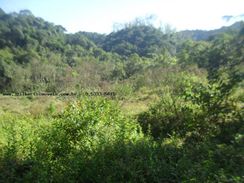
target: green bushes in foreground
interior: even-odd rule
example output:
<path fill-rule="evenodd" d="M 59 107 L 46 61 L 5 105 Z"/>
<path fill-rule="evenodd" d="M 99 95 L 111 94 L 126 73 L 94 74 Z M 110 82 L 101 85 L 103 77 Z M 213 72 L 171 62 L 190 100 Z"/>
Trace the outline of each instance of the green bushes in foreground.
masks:
<path fill-rule="evenodd" d="M 181 140 L 182 147 L 181 150 L 182 155 L 174 162 L 177 167 L 176 171 L 188 170 L 179 174 L 180 181 L 206 182 L 241 182 L 244 177 L 244 168 L 240 165 L 244 163 L 243 155 L 244 151 L 243 144 L 244 125 L 243 124 L 244 114 L 240 107 L 238 107 L 238 103 L 230 99 L 229 94 L 224 88 L 219 89 L 217 83 L 205 85 L 197 83 L 186 88 L 184 93 L 176 96 L 171 93 L 166 93 L 159 102 L 154 105 L 147 111 L 139 114 L 138 121 L 141 125 L 143 131 L 153 137 L 159 144 L 162 140 L 164 144 L 169 139 L 176 137 Z"/>
<path fill-rule="evenodd" d="M 117 182 L 240 182 L 243 177 L 243 169 L 241 165 L 243 151 L 240 134 L 235 136 L 234 142 L 227 143 L 210 139 L 193 143 L 185 140 L 187 135 L 176 130 L 169 135 L 165 136 L 161 136 L 156 140 L 147 135 L 143 134 L 139 125 L 136 121 L 123 115 L 115 103 L 101 98 L 95 99 L 82 99 L 69 105 L 64 112 L 52 117 L 42 117 L 34 118 L 30 116 L 16 116 L 13 114 L 5 114 L 0 117 L 0 182 Z M 163 115 L 166 121 L 170 121 L 172 114 L 166 113 L 168 115 Z M 191 119 L 191 117 L 182 119 Z M 181 130 L 186 128 L 178 128 Z"/>

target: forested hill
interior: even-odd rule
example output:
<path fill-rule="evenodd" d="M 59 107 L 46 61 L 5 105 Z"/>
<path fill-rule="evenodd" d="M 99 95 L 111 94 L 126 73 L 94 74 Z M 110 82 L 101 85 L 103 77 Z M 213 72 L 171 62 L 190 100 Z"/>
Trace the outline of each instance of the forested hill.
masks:
<path fill-rule="evenodd" d="M 106 35 L 96 33 L 84 32 L 80 32 L 73 34 L 68 34 L 62 26 L 53 24 L 33 15 L 29 10 L 23 10 L 18 13 L 6 13 L 0 9 L 0 92 L 43 91 L 53 91 L 76 90 L 82 88 L 104 86 L 104 83 L 109 83 L 130 78 L 148 68 L 163 64 L 187 63 L 192 61 L 184 56 L 184 52 L 192 53 L 196 54 L 208 47 L 209 42 L 194 42 L 194 40 L 206 40 L 207 37 L 222 33 L 225 33 L 233 37 L 238 35 L 243 23 L 237 23 L 229 28 L 222 28 L 218 30 L 214 30 L 214 34 L 211 32 L 200 32 L 201 34 L 187 31 L 178 33 L 173 31 L 166 32 L 149 24 L 131 24 L 119 30 Z"/>
<path fill-rule="evenodd" d="M 152 25 L 145 25 L 143 24 L 126 26 L 122 29 L 111 33 L 107 35 L 97 34 L 99 33 L 80 32 L 79 34 L 83 35 L 95 42 L 97 46 L 102 47 L 105 51 L 118 53 L 120 55 L 127 56 L 136 53 L 140 56 L 146 57 L 150 57 L 154 54 L 161 54 L 165 52 L 168 52 L 172 54 L 175 54 L 180 43 L 185 40 L 203 41 L 207 41 L 217 36 L 225 33 L 237 35 L 240 31 L 244 25 L 244 21 L 239 21 L 229 26 L 225 26 L 218 29 L 208 31 L 200 30 L 188 30 L 176 32 L 173 30 L 169 30 L 166 34 L 162 29 L 153 27 Z"/>
<path fill-rule="evenodd" d="M 173 34 L 165 34 L 159 29 L 154 28 L 153 26 L 142 25 L 139 25 L 135 26 L 127 27 L 119 31 L 109 34 L 105 39 L 103 43 L 103 49 L 107 51 L 110 51 L 115 52 L 121 55 L 125 55 L 127 56 L 136 53 L 141 56 L 149 57 L 153 54 L 159 54 L 167 50 L 168 51 L 172 53 L 174 53 L 175 44 Z"/>
<path fill-rule="evenodd" d="M 92 41 L 84 35 L 78 33 L 76 34 L 66 34 L 63 27 L 46 21 L 41 18 L 35 17 L 29 10 L 23 10 L 18 13 L 14 13 L 6 14 L 2 9 L 0 12 L 0 92 L 11 91 L 15 92 L 20 91 L 32 91 L 41 90 L 45 91 L 62 90 L 69 88 L 68 83 L 74 87 L 79 81 L 83 76 L 77 77 L 77 72 L 88 75 L 88 67 L 91 69 L 96 67 L 103 68 L 93 62 L 104 61 L 110 62 L 111 60 L 115 61 L 120 58 L 114 54 L 107 53 L 100 48 Z M 94 78 L 107 77 L 103 75 L 95 76 L 94 75 L 89 79 L 94 80 Z M 87 85 L 94 85 L 87 79 L 86 83 L 83 82 L 84 87 Z M 89 65 L 84 66 L 86 61 L 89 61 Z M 76 82 L 70 82 L 75 78 L 76 78 Z"/>
<path fill-rule="evenodd" d="M 243 21 L 238 21 L 240 22 L 235 22 L 235 23 L 229 26 L 225 26 L 218 29 L 208 31 L 200 30 L 190 30 L 180 31 L 178 34 L 185 39 L 192 39 L 198 41 L 203 40 L 207 40 L 212 38 L 217 35 L 224 33 L 238 33 L 241 29 L 243 27 L 244 23 Z"/>
<path fill-rule="evenodd" d="M 219 29 L 209 31 L 199 30 L 188 30 L 177 32 L 171 31 L 173 32 L 164 33 L 161 28 L 156 28 L 152 25 L 143 24 L 126 26 L 122 29 L 111 33 L 107 35 L 103 34 L 88 32 L 78 32 L 74 34 L 67 34 L 65 28 L 59 25 L 55 25 L 40 18 L 36 17 L 28 10 L 23 10 L 18 13 L 13 13 L 7 14 L 0 8 L 0 48 L 8 47 L 11 48 L 16 48 L 35 49 L 38 47 L 44 47 L 51 51 L 63 53 L 66 51 L 65 46 L 80 46 L 86 54 L 93 54 L 88 51 L 101 48 L 103 49 L 98 51 L 114 52 L 122 56 L 128 56 L 136 53 L 140 56 L 146 57 L 150 57 L 154 54 L 160 54 L 166 51 L 170 52 L 172 54 L 176 54 L 176 45 L 179 45 L 179 40 L 190 39 L 198 41 L 203 40 L 207 40 L 219 34 L 226 33 L 238 34 L 241 29 L 244 25 L 242 21 L 234 23 L 234 24 L 228 27 L 223 27 Z M 95 55 L 99 54 L 96 51 Z"/>

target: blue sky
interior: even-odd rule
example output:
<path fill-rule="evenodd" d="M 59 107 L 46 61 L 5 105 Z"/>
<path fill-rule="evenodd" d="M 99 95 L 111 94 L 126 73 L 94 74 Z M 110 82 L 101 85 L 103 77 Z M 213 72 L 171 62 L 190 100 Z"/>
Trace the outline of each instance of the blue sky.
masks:
<path fill-rule="evenodd" d="M 0 7 L 6 12 L 18 12 L 23 9 L 28 9 L 36 16 L 41 17 L 50 22 L 61 25 L 66 28 L 68 32 L 87 31 L 105 33 L 112 32 L 114 23 L 123 23 L 131 21 L 137 17 L 142 17 L 154 14 L 157 18 L 155 24 L 166 23 L 171 25 L 178 30 L 193 29 L 203 29 L 208 30 L 218 28 L 224 25 L 228 25 L 238 20 L 244 19 L 244 0 L 0 0 Z M 222 17 L 226 15 L 234 17 L 227 22 Z"/>

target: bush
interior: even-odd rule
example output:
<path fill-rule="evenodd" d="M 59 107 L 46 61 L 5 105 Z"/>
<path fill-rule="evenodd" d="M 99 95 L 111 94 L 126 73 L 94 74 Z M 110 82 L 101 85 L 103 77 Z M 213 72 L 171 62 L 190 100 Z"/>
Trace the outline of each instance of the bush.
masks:
<path fill-rule="evenodd" d="M 102 150 L 107 147 L 110 147 L 116 144 L 121 144 L 121 145 L 135 142 L 143 137 L 143 136 L 138 125 L 132 120 L 123 116 L 116 105 L 112 102 L 100 98 L 94 99 L 82 99 L 69 105 L 66 110 L 57 117 L 54 120 L 52 128 L 43 135 L 38 145 L 36 156 L 39 162 L 41 162 L 41 167 L 42 174 L 49 175 L 48 180 L 58 181 L 65 180 L 75 180 L 74 177 L 81 179 L 85 182 L 85 178 L 87 175 L 80 176 L 79 174 L 84 171 L 90 174 L 85 166 L 87 162 L 94 158 L 97 152 Z M 94 171 L 91 175 L 97 175 Z"/>
<path fill-rule="evenodd" d="M 46 122 L 42 117 L 34 119 L 30 116 L 25 116 L 5 113 L 0 116 L 0 181 L 7 182 L 31 182 L 31 175 L 32 169 L 35 164 L 33 156 L 35 151 L 35 147 L 38 139 L 43 131 L 49 126 Z"/>
<path fill-rule="evenodd" d="M 205 114 L 198 105 L 188 102 L 183 98 L 167 94 L 161 101 L 150 109 L 144 116 L 145 122 L 158 122 L 150 119 L 159 119 L 162 126 L 160 133 L 156 134 L 157 126 L 153 126 L 155 131 L 151 131 L 157 140 L 142 134 L 139 124 L 135 121 L 121 113 L 116 103 L 100 98 L 85 98 L 72 103 L 62 113 L 52 116 L 34 118 L 30 116 L 24 116 L 9 114 L 5 114 L 0 117 L 0 180 L 4 182 L 125 182 L 241 182 L 243 174 L 242 162 L 243 146 L 242 148 L 243 138 L 242 134 L 243 124 L 232 121 L 233 127 L 228 137 L 222 140 L 224 130 L 220 127 L 220 132 L 210 137 L 204 132 L 208 120 L 201 126 L 202 120 L 207 118 L 194 119 Z M 191 141 L 196 133 L 209 137 L 202 140 Z"/>
<path fill-rule="evenodd" d="M 154 138 L 159 139 L 165 138 L 169 137 L 175 133 L 182 137 L 193 128 L 194 128 L 196 117 L 200 111 L 199 106 L 195 105 L 191 102 L 187 102 L 181 97 L 173 95 L 169 93 L 165 93 L 162 97 L 160 101 L 154 105 L 150 107 L 148 111 L 142 113 L 138 115 L 138 120 L 144 132 L 151 134 Z"/>

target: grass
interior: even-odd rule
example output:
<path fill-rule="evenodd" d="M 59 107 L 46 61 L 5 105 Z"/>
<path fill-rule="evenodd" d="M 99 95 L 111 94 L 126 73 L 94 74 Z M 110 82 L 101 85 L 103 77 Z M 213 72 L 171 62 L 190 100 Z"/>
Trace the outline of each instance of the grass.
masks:
<path fill-rule="evenodd" d="M 1 96 L 0 94 L 0 115 L 2 110 L 2 112 L 7 112 L 21 114 L 30 114 L 34 116 L 43 115 L 44 115 L 50 112 L 55 112 L 57 113 L 63 110 L 67 104 L 73 100 L 77 99 L 76 98 L 71 96 L 66 97 L 62 96 L 63 97 L 51 96 Z M 127 115 L 133 116 L 145 111 L 149 108 L 149 106 L 157 101 L 158 97 L 154 95 L 151 95 L 147 93 L 138 93 L 137 97 L 125 99 L 117 99 L 120 107 L 121 107 L 122 112 Z"/>
<path fill-rule="evenodd" d="M 58 98 L 54 96 L 36 96 L 32 97 L 24 96 L 0 96 L 0 112 L 7 112 L 21 114 L 30 114 L 34 116 L 45 114 L 47 113 L 51 105 L 55 106 L 56 113 L 62 110 L 67 104 L 70 99 L 60 98 Z"/>
<path fill-rule="evenodd" d="M 147 110 L 148 108 L 148 103 L 144 101 L 121 101 L 119 102 L 121 107 L 122 112 L 126 114 L 126 115 L 130 115 L 133 116 L 138 114 L 142 112 Z"/>

